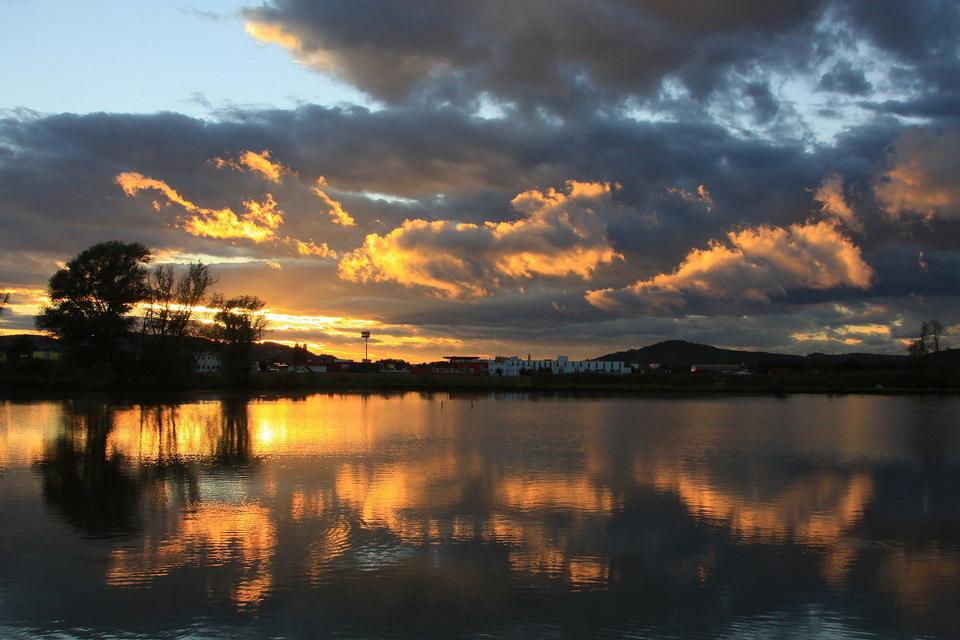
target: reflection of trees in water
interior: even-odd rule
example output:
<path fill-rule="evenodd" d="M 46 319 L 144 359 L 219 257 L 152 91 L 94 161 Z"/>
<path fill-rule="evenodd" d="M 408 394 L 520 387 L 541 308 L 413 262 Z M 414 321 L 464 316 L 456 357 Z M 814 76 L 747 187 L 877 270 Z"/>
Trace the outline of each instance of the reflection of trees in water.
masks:
<path fill-rule="evenodd" d="M 62 432 L 46 448 L 38 467 L 42 478 L 44 500 L 74 526 L 92 534 L 101 535 L 132 530 L 138 526 L 137 513 L 142 493 L 142 479 L 131 474 L 126 460 L 121 454 L 107 455 L 107 438 L 112 426 L 113 411 L 108 405 L 101 403 L 70 402 L 65 405 L 65 423 Z"/>
<path fill-rule="evenodd" d="M 36 466 L 41 477 L 44 500 L 73 526 L 93 535 L 107 535 L 137 530 L 142 523 L 141 510 L 146 506 L 163 511 L 173 504 L 189 504 L 199 500 L 197 458 L 184 455 L 177 432 L 182 426 L 178 407 L 174 405 L 144 405 L 139 408 L 137 424 L 128 426 L 134 431 L 118 438 L 116 434 L 118 415 L 124 410 L 108 403 L 91 401 L 68 401 L 63 404 L 64 416 L 60 433 L 45 445 L 43 456 Z M 230 399 L 222 402 L 220 414 L 211 424 L 203 425 L 207 453 L 198 461 L 229 466 L 246 466 L 253 462 L 247 404 L 244 399 Z"/>
<path fill-rule="evenodd" d="M 385 620 L 420 615 L 430 597 L 450 613 L 449 626 L 455 630 L 477 610 L 496 610 L 508 619 L 514 606 L 520 615 L 549 586 L 567 623 L 593 618 L 610 625 L 661 624 L 716 629 L 738 617 L 788 611 L 799 602 L 850 611 L 863 602 L 884 609 L 854 612 L 877 628 L 942 631 L 958 622 L 951 604 L 960 593 L 960 572 L 956 550 L 957 500 L 949 498 L 958 473 L 948 454 L 957 447 L 949 425 L 907 426 L 901 448 L 912 446 L 913 464 L 903 464 L 900 450 L 879 459 L 823 455 L 823 447 L 799 451 L 766 431 L 722 431 L 693 420 L 670 429 L 640 429 L 625 419 L 541 431 L 520 426 L 488 428 L 475 422 L 458 429 L 390 427 L 391 409 L 366 396 L 344 414 L 371 428 L 320 429 L 280 412 L 252 410 L 242 398 L 229 398 L 217 405 L 149 406 L 139 411 L 142 449 L 124 443 L 117 472 L 134 486 L 133 508 L 162 493 L 182 510 L 165 503 L 166 522 L 151 521 L 143 549 L 119 551 L 112 556 L 110 584 L 180 587 L 171 572 L 203 571 L 208 584 L 228 585 L 231 600 L 240 607 L 260 603 L 296 577 L 289 567 L 305 565 L 310 588 L 324 590 L 321 599 L 345 617 L 367 616 L 373 607 Z M 237 505 L 234 495 L 198 504 L 197 464 L 234 467 L 254 464 L 252 449 L 281 451 L 307 443 L 317 452 L 349 452 L 343 459 L 328 464 L 306 459 L 270 469 L 281 493 Z M 79 460 L 109 464 L 111 419 L 101 418 L 99 433 L 82 414 L 53 447 L 74 447 L 60 458 L 82 469 Z M 282 427 L 282 438 L 251 440 L 262 426 Z M 518 604 L 504 585 L 537 586 Z M 444 416 L 456 417 L 457 404 L 448 399 Z M 416 601 L 398 602 L 397 592 L 416 594 Z M 578 595 L 578 591 L 608 590 L 608 596 Z M 75 513 L 91 508 L 89 491 Z M 729 445 L 725 436 L 750 439 Z M 169 485 L 186 487 L 178 498 Z"/>
<path fill-rule="evenodd" d="M 220 464 L 231 466 L 247 466 L 254 460 L 251 451 L 251 442 L 247 400 L 239 397 L 225 398 L 221 403 L 221 417 L 219 434 L 216 444 L 216 461 Z"/>

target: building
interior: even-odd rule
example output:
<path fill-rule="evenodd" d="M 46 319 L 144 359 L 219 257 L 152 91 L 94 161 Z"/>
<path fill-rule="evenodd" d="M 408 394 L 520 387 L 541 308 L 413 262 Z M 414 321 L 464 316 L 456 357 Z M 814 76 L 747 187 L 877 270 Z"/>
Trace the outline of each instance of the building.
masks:
<path fill-rule="evenodd" d="M 591 374 L 610 375 L 622 375 L 632 373 L 632 367 L 627 363 L 620 361 L 588 360 L 570 360 L 568 356 L 559 355 L 553 360 L 547 359 L 535 360 L 529 357 L 525 360 L 515 356 L 509 357 L 498 357 L 490 362 L 490 373 L 503 376 L 534 375 L 538 373 L 548 373 L 555 375 Z"/>
<path fill-rule="evenodd" d="M 568 356 L 559 355 L 554 359 L 533 359 L 529 356 L 525 359 L 521 359 L 515 356 L 507 358 L 496 358 L 491 364 L 491 373 L 508 376 L 548 374 L 549 375 L 623 375 L 632 373 L 633 369 L 629 364 L 621 361 L 587 360 L 571 360 Z"/>
<path fill-rule="evenodd" d="M 415 374 L 458 375 L 466 375 L 475 376 L 486 375 L 490 372 L 488 361 L 477 356 L 444 356 L 445 362 L 439 362 L 417 365 L 411 368 L 411 373 Z"/>
<path fill-rule="evenodd" d="M 302 365 L 296 365 L 289 368 L 287 372 L 294 373 L 326 373 L 327 369 L 326 365 L 320 364 L 304 364 Z"/>
<path fill-rule="evenodd" d="M 199 373 L 220 373 L 221 369 L 221 360 L 218 354 L 209 351 L 199 352 L 194 354 L 194 372 Z"/>

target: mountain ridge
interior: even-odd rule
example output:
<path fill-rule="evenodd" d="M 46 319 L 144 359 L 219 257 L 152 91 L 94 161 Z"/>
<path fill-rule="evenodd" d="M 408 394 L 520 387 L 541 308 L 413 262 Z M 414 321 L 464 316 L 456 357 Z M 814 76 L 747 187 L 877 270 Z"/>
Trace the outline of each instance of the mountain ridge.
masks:
<path fill-rule="evenodd" d="M 780 366 L 795 367 L 821 363 L 833 366 L 841 364 L 853 364 L 865 367 L 874 367 L 884 365 L 903 366 L 910 362 L 910 357 L 906 355 L 899 355 L 864 353 L 827 354 L 816 352 L 804 355 L 759 351 L 727 349 L 681 340 L 667 340 L 643 347 L 619 351 L 599 356 L 595 360 L 618 361 L 639 364 L 651 364 L 656 363 L 669 367 L 688 366 L 695 363 L 714 364 L 765 364 L 769 366 Z M 953 358 L 940 356 L 939 358 L 950 360 Z"/>

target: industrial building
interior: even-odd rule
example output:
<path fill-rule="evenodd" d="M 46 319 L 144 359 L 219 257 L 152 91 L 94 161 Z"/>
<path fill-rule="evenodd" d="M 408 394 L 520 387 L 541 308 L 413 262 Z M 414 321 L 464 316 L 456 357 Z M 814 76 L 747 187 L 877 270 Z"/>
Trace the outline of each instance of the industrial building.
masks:
<path fill-rule="evenodd" d="M 556 359 L 531 359 L 528 355 L 527 359 L 522 359 L 516 356 L 500 357 L 487 361 L 490 375 L 512 376 L 544 374 L 548 373 L 554 375 L 589 374 L 621 375 L 632 373 L 632 367 L 627 363 L 616 361 L 588 360 L 570 360 L 568 356 L 558 355 Z"/>

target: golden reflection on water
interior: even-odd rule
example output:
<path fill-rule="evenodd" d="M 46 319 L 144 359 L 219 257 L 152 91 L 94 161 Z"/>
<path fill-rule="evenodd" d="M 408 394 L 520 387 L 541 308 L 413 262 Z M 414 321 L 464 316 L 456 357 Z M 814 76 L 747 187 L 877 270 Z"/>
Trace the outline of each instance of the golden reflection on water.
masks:
<path fill-rule="evenodd" d="M 259 505 L 234 505 L 209 502 L 184 510 L 174 530 L 156 538 L 147 534 L 136 549 L 120 548 L 112 552 L 106 580 L 109 585 L 120 587 L 140 587 L 177 569 L 185 567 L 219 567 L 230 564 L 237 564 L 230 587 L 230 599 L 240 608 L 258 604 L 270 593 L 273 582 L 270 564 L 277 544 L 277 531 L 270 512 Z"/>
<path fill-rule="evenodd" d="M 0 470 L 8 466 L 25 466 L 42 457 L 45 443 L 55 435 L 62 418 L 61 406 L 56 403 L 45 403 L 34 405 L 26 405 L 0 402 Z"/>
<path fill-rule="evenodd" d="M 811 474 L 773 495 L 742 494 L 678 466 L 658 469 L 652 472 L 646 467 L 639 468 L 638 479 L 651 484 L 661 490 L 675 493 L 695 516 L 728 526 L 735 537 L 769 543 L 793 541 L 808 545 L 829 545 L 844 537 L 861 516 L 872 495 L 873 485 L 871 477 L 865 472 L 850 474 L 822 471 Z"/>
<path fill-rule="evenodd" d="M 108 428 L 94 428 L 89 417 L 56 403 L 0 406 L 0 465 L 25 466 L 48 455 L 55 440 L 80 451 L 102 444 L 104 457 L 130 462 L 132 474 L 150 478 L 144 490 L 160 526 L 147 529 L 135 548 L 124 546 L 112 551 L 105 581 L 115 588 L 141 588 L 176 571 L 199 567 L 224 573 L 230 600 L 240 609 L 262 604 L 276 586 L 277 544 L 284 531 L 310 531 L 304 543 L 285 552 L 297 554 L 311 586 L 326 581 L 330 564 L 349 556 L 357 530 L 388 532 L 398 545 L 483 544 L 504 547 L 511 572 L 520 580 L 559 580 L 574 589 L 603 589 L 612 584 L 611 549 L 603 543 L 612 519 L 625 508 L 625 495 L 643 489 L 674 497 L 694 519 L 724 530 L 733 544 L 803 545 L 819 553 L 820 575 L 835 588 L 842 589 L 861 551 L 855 532 L 878 489 L 865 464 L 821 465 L 795 472 L 763 467 L 763 452 L 784 445 L 777 430 L 719 429 L 717 404 L 677 403 L 669 436 L 622 443 L 619 438 L 647 433 L 658 424 L 638 419 L 634 432 L 621 432 L 603 403 L 572 403 L 558 407 L 547 436 L 524 425 L 535 422 L 543 405 L 515 401 L 499 414 L 495 402 L 484 402 L 476 418 L 473 402 L 406 393 L 399 396 L 330 396 L 254 401 L 201 401 L 177 405 L 135 406 L 111 409 Z M 914 614 L 931 617 L 934 585 L 960 585 L 960 557 L 935 549 L 888 549 L 881 565 L 882 580 Z M 848 417 L 854 426 L 833 442 L 825 430 L 811 429 L 808 442 L 787 444 L 815 459 L 876 460 L 885 455 L 864 420 Z M 529 442 L 523 438 L 561 443 L 570 462 L 558 468 L 540 468 L 517 454 Z M 671 570 L 680 582 L 700 585 L 712 579 L 715 557 L 709 549 L 679 561 Z M 224 480 L 205 481 L 210 463 L 227 468 L 256 465 L 234 483 L 235 497 L 223 497 Z M 717 461 L 737 446 L 754 468 L 730 470 Z M 148 470 L 178 468 L 194 494 L 190 500 L 176 498 L 183 478 Z M 395 556 L 384 556 L 380 566 L 397 561 Z M 729 441 L 736 437 L 752 438 L 747 444 Z M 765 474 L 786 479 L 770 483 Z"/>

